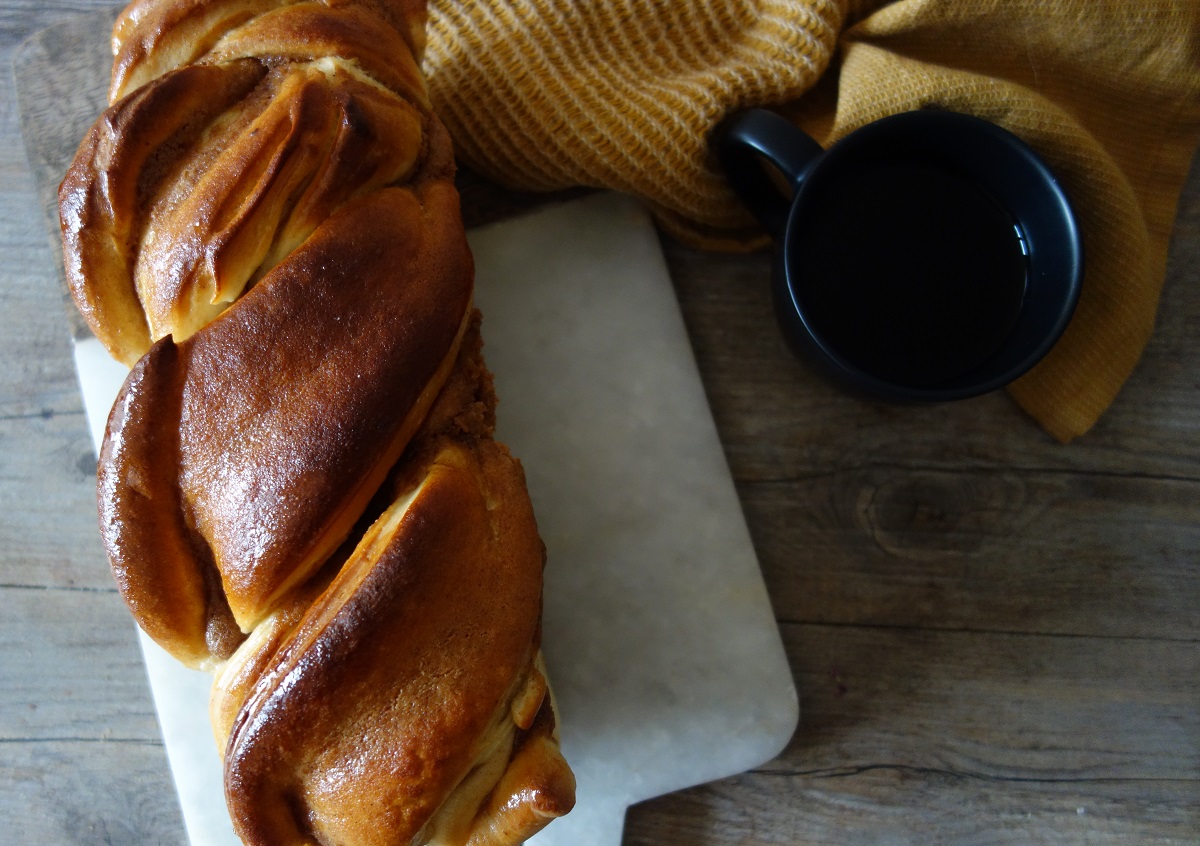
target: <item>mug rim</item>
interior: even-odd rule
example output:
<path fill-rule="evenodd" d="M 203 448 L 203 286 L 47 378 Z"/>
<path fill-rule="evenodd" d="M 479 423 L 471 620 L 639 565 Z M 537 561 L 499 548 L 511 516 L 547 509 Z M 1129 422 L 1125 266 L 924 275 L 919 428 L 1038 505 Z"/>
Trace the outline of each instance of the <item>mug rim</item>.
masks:
<path fill-rule="evenodd" d="M 963 399 L 987 393 L 1010 383 L 1031 370 L 1062 337 L 1078 303 L 1081 289 L 1083 254 L 1081 233 L 1071 204 L 1053 171 L 1026 142 L 1002 127 L 971 115 L 931 108 L 898 113 L 864 125 L 838 140 L 809 166 L 796 187 L 777 246 L 774 287 L 777 313 L 789 342 L 805 341 L 836 374 L 863 392 L 895 400 L 935 401 Z M 995 194 L 995 180 L 979 177 L 986 165 L 985 153 L 1003 150 L 1009 157 L 1008 168 L 1017 163 L 1027 185 L 1034 185 L 1047 201 L 1037 214 L 1050 218 L 1033 237 L 1025 216 L 1012 209 L 1011 197 L 994 197 L 1018 223 L 1029 241 L 1027 286 L 1017 320 L 1009 335 L 986 360 L 965 373 L 933 385 L 912 385 L 885 379 L 851 362 L 824 337 L 801 302 L 802 278 L 792 267 L 799 261 L 790 245 L 809 212 L 811 197 L 831 178 L 828 174 L 853 166 L 856 157 L 866 161 L 922 161 L 950 173 L 956 173 L 982 189 Z M 879 143 L 900 138 L 907 142 L 901 151 L 880 151 Z M 959 147 L 946 147 L 946 138 L 971 138 Z M 982 137 L 992 146 L 988 152 L 977 147 Z M 1057 224 L 1059 231 L 1050 236 L 1044 226 Z M 1028 298 L 1035 290 L 1039 295 L 1031 305 Z M 950 149 L 949 160 L 936 155 Z M 1055 296 L 1046 298 L 1048 285 Z M 931 143 L 938 132 L 942 139 Z"/>

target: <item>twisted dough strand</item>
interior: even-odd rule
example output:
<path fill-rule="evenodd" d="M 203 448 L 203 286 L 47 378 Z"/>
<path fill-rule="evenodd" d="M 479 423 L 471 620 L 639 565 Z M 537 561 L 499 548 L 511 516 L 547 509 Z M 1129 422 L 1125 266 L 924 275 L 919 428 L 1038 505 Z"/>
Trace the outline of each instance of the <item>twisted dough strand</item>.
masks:
<path fill-rule="evenodd" d="M 472 303 L 473 269 L 459 213 L 450 138 L 430 108 L 418 69 L 424 42 L 424 3 L 376 0 L 138 0 L 125 10 L 115 26 L 112 104 L 87 135 L 60 189 L 65 261 L 72 295 L 95 333 L 131 371 L 110 416 L 97 474 L 102 534 L 118 586 L 141 627 L 179 660 L 216 673 L 211 706 L 216 737 L 225 750 L 226 799 L 238 834 L 250 844 L 518 843 L 573 804 L 574 780 L 558 749 L 551 699 L 540 663 L 541 546 L 519 463 L 493 437 L 495 404 Z"/>

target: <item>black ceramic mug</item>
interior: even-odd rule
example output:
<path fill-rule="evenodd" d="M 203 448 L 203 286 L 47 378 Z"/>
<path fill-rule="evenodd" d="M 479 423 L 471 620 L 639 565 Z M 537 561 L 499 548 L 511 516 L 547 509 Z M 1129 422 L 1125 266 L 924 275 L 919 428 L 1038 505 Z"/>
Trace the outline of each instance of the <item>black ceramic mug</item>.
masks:
<path fill-rule="evenodd" d="M 775 239 L 774 300 L 782 331 L 800 355 L 813 359 L 841 383 L 874 396 L 897 400 L 950 400 L 979 395 L 1011 382 L 1039 361 L 1062 334 L 1078 300 L 1083 261 L 1081 239 L 1069 201 L 1046 164 L 1022 140 L 993 124 L 970 116 L 935 109 L 907 112 L 872 122 L 826 149 L 778 114 L 758 109 L 737 114 L 719 128 L 715 141 L 719 159 L 738 195 Z"/>

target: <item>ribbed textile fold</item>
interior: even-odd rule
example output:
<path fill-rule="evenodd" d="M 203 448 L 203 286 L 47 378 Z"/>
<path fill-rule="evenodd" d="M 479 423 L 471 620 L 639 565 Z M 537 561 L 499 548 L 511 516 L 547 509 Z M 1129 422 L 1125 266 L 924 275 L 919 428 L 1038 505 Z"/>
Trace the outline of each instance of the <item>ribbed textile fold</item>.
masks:
<path fill-rule="evenodd" d="M 515 0 L 511 2 L 433 3 L 426 66 L 433 96 L 463 160 L 490 178 L 511 187 L 547 191 L 583 185 L 610 188 L 643 197 L 667 229 L 686 238 L 732 246 L 758 235 L 713 164 L 708 149 L 708 132 L 728 112 L 754 104 L 788 102 L 810 89 L 831 64 L 844 15 L 842 5 L 832 0 L 682 3 L 677 0 L 610 0 L 601 3 L 566 0 Z"/>

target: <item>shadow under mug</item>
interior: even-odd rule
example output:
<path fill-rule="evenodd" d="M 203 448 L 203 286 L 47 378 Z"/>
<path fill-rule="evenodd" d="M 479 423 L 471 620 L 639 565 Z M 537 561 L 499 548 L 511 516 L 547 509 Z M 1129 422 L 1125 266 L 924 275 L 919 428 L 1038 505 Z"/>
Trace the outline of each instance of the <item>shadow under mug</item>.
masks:
<path fill-rule="evenodd" d="M 976 396 L 1003 386 L 1029 370 L 1059 340 L 1079 297 L 1083 258 L 1080 234 L 1069 201 L 1046 164 L 1020 139 L 998 126 L 964 114 L 924 109 L 890 116 L 857 129 L 826 150 L 789 121 L 770 111 L 755 109 L 732 116 L 718 130 L 714 140 L 719 160 L 737 194 L 777 242 L 773 287 L 775 309 L 784 335 L 800 357 L 812 359 L 839 383 L 872 396 L 901 401 L 942 401 Z"/>

